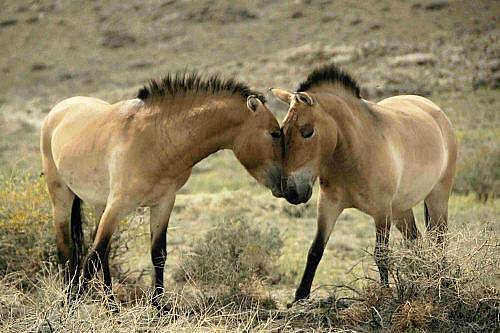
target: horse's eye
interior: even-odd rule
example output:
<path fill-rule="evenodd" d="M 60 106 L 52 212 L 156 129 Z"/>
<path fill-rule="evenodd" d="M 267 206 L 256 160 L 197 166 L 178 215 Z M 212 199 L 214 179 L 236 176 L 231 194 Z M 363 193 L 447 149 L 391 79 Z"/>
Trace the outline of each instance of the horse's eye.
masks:
<path fill-rule="evenodd" d="M 304 125 L 300 130 L 301 134 L 303 138 L 310 138 L 314 133 L 314 127 L 311 125 Z"/>
<path fill-rule="evenodd" d="M 274 131 L 270 133 L 270 134 L 273 139 L 277 139 L 281 138 L 281 131 L 277 130 L 279 131 Z"/>

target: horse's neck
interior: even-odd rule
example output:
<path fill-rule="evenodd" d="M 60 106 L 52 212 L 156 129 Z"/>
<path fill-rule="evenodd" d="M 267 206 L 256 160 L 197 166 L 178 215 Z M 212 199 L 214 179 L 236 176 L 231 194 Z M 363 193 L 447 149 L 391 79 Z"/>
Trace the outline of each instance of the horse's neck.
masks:
<path fill-rule="evenodd" d="M 239 127 L 243 123 L 244 113 L 237 109 L 243 107 L 245 103 L 227 98 L 217 99 L 214 98 L 196 101 L 188 106 L 176 105 L 164 106 L 170 108 L 179 108 L 175 110 L 162 110 L 158 130 L 158 142 L 163 145 L 161 158 L 165 166 L 174 170 L 184 170 L 190 168 L 209 155 L 221 149 L 231 148 Z"/>
<path fill-rule="evenodd" d="M 359 100 L 352 99 L 345 104 L 341 103 L 342 107 L 335 110 L 331 114 L 335 121 L 338 133 L 338 140 L 334 155 L 334 160 L 338 163 L 342 163 L 346 167 L 351 169 L 359 167 L 359 162 L 362 156 L 366 156 L 373 147 L 374 143 L 380 138 L 382 129 L 377 126 L 378 121 L 377 115 Z"/>

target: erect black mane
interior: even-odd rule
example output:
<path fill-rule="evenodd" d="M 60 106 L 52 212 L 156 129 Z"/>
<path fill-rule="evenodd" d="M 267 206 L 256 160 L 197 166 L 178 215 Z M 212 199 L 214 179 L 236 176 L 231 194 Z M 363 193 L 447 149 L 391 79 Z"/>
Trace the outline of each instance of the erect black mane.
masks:
<path fill-rule="evenodd" d="M 191 92 L 196 93 L 214 93 L 226 92 L 230 94 L 239 94 L 245 99 L 252 95 L 256 96 L 260 100 L 265 104 L 265 98 L 262 93 L 253 90 L 245 84 L 237 81 L 232 78 L 224 79 L 219 75 L 214 75 L 206 77 L 201 75 L 196 72 L 179 72 L 177 73 L 169 73 L 165 76 L 157 80 L 153 79 L 146 85 L 138 91 L 137 98 L 147 101 L 168 96 L 174 97 L 178 94 Z"/>
<path fill-rule="evenodd" d="M 297 90 L 299 92 L 305 92 L 314 87 L 317 87 L 323 84 L 339 84 L 347 90 L 353 93 L 356 98 L 361 98 L 360 93 L 360 86 L 349 73 L 345 72 L 334 64 L 328 64 L 320 67 L 314 70 L 308 75 L 307 79 L 300 84 Z"/>

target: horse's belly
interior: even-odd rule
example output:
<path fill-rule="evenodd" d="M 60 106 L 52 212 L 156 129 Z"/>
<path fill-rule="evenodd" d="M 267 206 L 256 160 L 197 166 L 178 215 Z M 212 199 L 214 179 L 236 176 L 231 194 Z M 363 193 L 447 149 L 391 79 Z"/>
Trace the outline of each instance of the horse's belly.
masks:
<path fill-rule="evenodd" d="M 57 164 L 58 172 L 66 184 L 72 191 L 74 193 L 84 201 L 94 205 L 101 204 L 105 204 L 109 195 L 109 178 L 107 170 L 104 163 L 100 163 L 87 156 L 85 157 L 68 156 L 62 155 L 60 159 L 56 162 Z"/>
<path fill-rule="evenodd" d="M 394 210 L 404 211 L 413 207 L 425 199 L 425 198 L 432 190 L 439 181 L 442 173 L 442 169 L 440 165 L 434 166 L 432 164 L 425 167 L 409 171 L 402 177 L 400 183 L 394 196 L 392 205 Z"/>

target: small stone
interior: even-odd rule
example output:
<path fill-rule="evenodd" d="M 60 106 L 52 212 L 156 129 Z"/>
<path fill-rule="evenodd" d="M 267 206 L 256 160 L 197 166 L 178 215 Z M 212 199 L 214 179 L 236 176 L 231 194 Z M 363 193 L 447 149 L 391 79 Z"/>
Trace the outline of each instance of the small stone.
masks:
<path fill-rule="evenodd" d="M 114 49 L 115 48 L 119 48 L 124 47 L 131 44 L 135 44 L 136 40 L 136 38 L 132 35 L 126 32 L 116 31 L 106 31 L 103 38 L 102 43 L 101 43 L 103 47 Z"/>
<path fill-rule="evenodd" d="M 408 54 L 394 57 L 390 60 L 390 64 L 394 66 L 400 66 L 423 65 L 434 65 L 436 60 L 433 54 L 427 53 L 411 53 L 413 54 Z"/>

